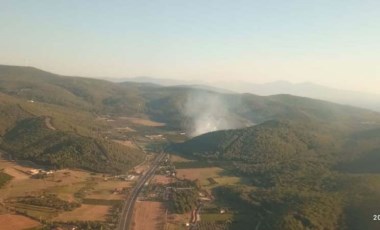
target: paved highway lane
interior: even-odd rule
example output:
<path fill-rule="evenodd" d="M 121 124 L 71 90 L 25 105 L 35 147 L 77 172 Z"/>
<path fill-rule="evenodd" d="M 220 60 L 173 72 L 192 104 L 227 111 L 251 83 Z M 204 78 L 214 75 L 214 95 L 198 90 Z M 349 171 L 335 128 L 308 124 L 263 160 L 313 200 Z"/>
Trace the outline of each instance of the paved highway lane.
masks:
<path fill-rule="evenodd" d="M 119 223 L 117 230 L 126 230 L 130 229 L 131 221 L 132 223 L 134 205 L 139 194 L 144 186 L 145 183 L 154 175 L 155 171 L 159 165 L 161 160 L 165 157 L 165 153 L 160 153 L 151 164 L 150 168 L 146 171 L 146 173 L 140 177 L 138 181 L 136 186 L 133 189 L 130 196 L 129 196 L 124 205 Z"/>

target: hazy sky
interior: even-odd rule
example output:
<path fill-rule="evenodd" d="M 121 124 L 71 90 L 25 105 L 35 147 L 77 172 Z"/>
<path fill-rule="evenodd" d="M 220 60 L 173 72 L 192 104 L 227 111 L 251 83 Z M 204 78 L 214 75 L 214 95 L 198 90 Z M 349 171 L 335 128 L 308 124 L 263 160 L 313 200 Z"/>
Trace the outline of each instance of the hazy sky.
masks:
<path fill-rule="evenodd" d="M 149 76 L 216 81 L 242 80 L 260 83 L 281 80 L 296 82 L 310 81 L 334 87 L 372 92 L 378 92 L 380 88 L 380 0 L 374 0 L 227 0 L 142 0 L 128 1 L 30 0 L 0 0 L 0 63 L 7 64 L 33 66 L 57 73 L 70 75 L 120 77 Z"/>

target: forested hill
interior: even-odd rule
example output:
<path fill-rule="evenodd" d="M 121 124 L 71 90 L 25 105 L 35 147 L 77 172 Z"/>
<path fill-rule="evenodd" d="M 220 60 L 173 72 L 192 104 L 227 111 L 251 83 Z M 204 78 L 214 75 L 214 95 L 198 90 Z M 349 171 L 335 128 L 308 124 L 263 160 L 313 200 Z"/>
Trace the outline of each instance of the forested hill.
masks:
<path fill-rule="evenodd" d="M 379 123 L 363 123 L 356 125 L 344 122 L 322 122 L 315 120 L 306 121 L 272 120 L 255 126 L 246 128 L 213 132 L 198 136 L 181 144 L 172 145 L 174 151 L 197 158 L 202 161 L 220 165 L 234 171 L 235 175 L 244 176 L 247 182 L 243 185 L 220 188 L 217 193 L 238 199 L 251 204 L 250 209 L 254 210 L 261 222 L 260 229 L 377 229 L 378 224 L 371 219 L 372 213 L 376 212 L 380 197 L 378 193 L 380 186 L 379 180 L 380 176 L 380 134 Z"/>
<path fill-rule="evenodd" d="M 106 123 L 96 120 L 98 116 L 121 112 L 126 115 L 138 113 L 138 106 L 139 100 L 133 90 L 127 90 L 109 82 L 100 80 L 60 76 L 30 67 L 0 66 L 0 149 L 11 155 L 12 159 L 24 159 L 57 168 L 80 168 L 100 172 L 119 173 L 124 172 L 142 161 L 145 157 L 145 153 L 138 149 L 125 146 L 106 139 L 101 133 L 109 129 Z M 114 94 L 129 99 L 114 105 L 112 103 Z"/>
<path fill-rule="evenodd" d="M 304 119 L 316 119 L 322 121 L 339 121 L 354 122 L 378 119 L 376 113 L 371 111 L 308 98 L 287 95 L 259 96 L 251 94 L 224 94 L 210 90 L 181 86 L 163 87 L 151 84 L 127 82 L 123 83 L 114 83 L 103 80 L 79 77 L 68 77 L 46 72 L 32 67 L 24 67 L 0 65 L 0 92 L 15 97 L 65 107 L 101 114 L 115 114 L 139 116 L 148 116 L 154 120 L 167 123 L 174 128 L 187 128 L 192 125 L 194 114 L 200 114 L 212 107 L 223 107 L 223 113 L 215 116 L 222 116 L 223 120 L 243 126 L 248 123 L 256 124 L 273 119 L 290 119 L 295 120 Z M 192 113 L 188 112 L 193 109 Z"/>
<path fill-rule="evenodd" d="M 280 161 L 293 158 L 298 157 L 307 152 L 311 153 L 319 152 L 323 149 L 330 149 L 332 152 L 339 141 L 340 143 L 344 133 L 337 132 L 333 133 L 329 132 L 327 128 L 312 122 L 299 122 L 280 120 L 271 120 L 263 123 L 259 125 L 241 129 L 217 131 L 198 136 L 184 143 L 175 146 L 178 150 L 187 154 L 192 154 L 203 157 L 227 159 L 258 163 L 264 163 L 270 161 Z"/>
<path fill-rule="evenodd" d="M 347 133 L 345 129 L 350 130 L 360 129 L 369 124 L 380 124 L 380 115 L 372 111 L 307 98 L 297 97 L 289 95 L 279 95 L 263 97 L 250 94 L 225 94 L 215 91 L 183 86 L 162 87 L 154 84 L 134 83 L 115 83 L 97 79 L 64 76 L 47 72 L 31 67 L 24 67 L 0 65 L 0 145 L 18 157 L 60 165 L 66 165 L 71 159 L 72 149 L 78 152 L 78 156 L 85 157 L 88 152 L 93 152 L 99 164 L 92 164 L 94 169 L 100 170 L 100 162 L 112 161 L 113 157 L 100 154 L 98 147 L 108 143 L 98 135 L 94 135 L 95 130 L 107 131 L 107 125 L 95 119 L 100 116 L 128 116 L 143 117 L 166 123 L 168 128 L 184 131 L 193 128 L 202 114 L 212 118 L 221 120 L 223 124 L 232 124 L 237 127 L 243 127 L 254 124 L 263 124 L 241 131 L 232 131 L 246 133 L 228 147 L 224 142 L 229 143 L 234 139 L 229 137 L 230 131 L 225 132 L 226 137 L 221 139 L 217 150 L 213 147 L 208 146 L 207 153 L 215 150 L 229 159 L 237 159 L 233 148 L 238 149 L 252 142 L 259 144 L 261 135 L 277 135 L 267 132 L 272 120 L 292 121 L 290 129 L 298 122 L 303 122 L 300 128 L 294 128 L 294 141 L 301 143 L 306 138 L 313 139 L 309 131 L 322 130 L 323 134 L 317 133 L 323 141 L 330 142 L 330 133 L 322 128 L 335 126 L 330 130 Z M 116 154 L 125 157 L 124 161 L 131 160 L 134 164 L 141 158 L 136 158 L 132 150 L 112 144 L 112 146 L 104 146 L 99 149 L 110 149 L 109 154 Z M 39 148 L 28 152 L 25 146 L 36 146 L 48 138 L 51 140 L 51 148 L 41 144 Z M 49 118 L 56 130 L 47 129 L 40 121 Z M 255 152 L 245 150 L 240 159 L 256 156 Z M 63 149 L 64 143 L 68 143 L 75 147 Z M 121 154 L 120 147 L 131 154 Z M 319 122 L 315 127 L 304 125 Z M 27 133 L 36 138 L 25 138 Z M 251 140 L 248 136 L 258 136 Z M 262 126 L 264 131 L 256 130 Z M 215 138 L 213 133 L 209 138 Z M 277 148 L 283 147 L 281 143 Z M 277 138 L 282 141 L 282 136 Z M 66 157 L 59 160 L 60 156 Z M 70 141 L 75 139 L 79 141 Z"/>
<path fill-rule="evenodd" d="M 380 171 L 375 169 L 376 165 L 380 165 L 380 127 L 380 123 L 358 123 L 355 125 L 351 123 L 339 122 L 322 122 L 314 120 L 303 121 L 285 120 L 271 120 L 258 125 L 240 129 L 225 130 L 208 133 L 195 137 L 183 143 L 172 145 L 173 149 L 181 153 L 208 159 L 225 160 L 229 160 L 251 164 L 252 167 L 247 167 L 246 171 L 253 171 L 261 165 L 266 165 L 273 164 L 274 167 L 281 167 L 288 163 L 301 162 L 305 163 L 311 161 L 316 164 L 322 164 L 332 170 L 336 169 L 349 171 L 366 172 Z"/>

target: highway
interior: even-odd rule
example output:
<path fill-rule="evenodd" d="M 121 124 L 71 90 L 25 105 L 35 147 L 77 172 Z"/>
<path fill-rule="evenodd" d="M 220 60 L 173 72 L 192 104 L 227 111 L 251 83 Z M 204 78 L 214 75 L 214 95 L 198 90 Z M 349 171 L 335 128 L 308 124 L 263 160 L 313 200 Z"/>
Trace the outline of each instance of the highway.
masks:
<path fill-rule="evenodd" d="M 165 154 L 166 153 L 160 153 L 154 160 L 151 164 L 150 168 L 146 171 L 146 173 L 141 176 L 138 181 L 136 186 L 133 189 L 130 195 L 126 201 L 122 210 L 122 212 L 117 229 L 120 230 L 129 230 L 130 228 L 133 217 L 133 213 L 134 205 L 139 194 L 144 186 L 145 183 L 154 175 L 155 171 L 159 165 L 160 161 L 164 158 Z"/>

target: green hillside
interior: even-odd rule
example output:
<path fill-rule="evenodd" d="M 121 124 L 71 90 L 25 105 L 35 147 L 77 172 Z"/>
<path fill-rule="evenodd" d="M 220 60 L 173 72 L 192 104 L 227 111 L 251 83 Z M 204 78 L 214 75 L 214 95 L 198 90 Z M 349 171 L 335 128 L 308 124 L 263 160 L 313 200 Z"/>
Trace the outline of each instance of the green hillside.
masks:
<path fill-rule="evenodd" d="M 255 210 L 257 221 L 261 220 L 260 229 L 360 229 L 359 226 L 365 226 L 364 229 L 374 229 L 379 226 L 371 220 L 371 212 L 376 212 L 374 203 L 380 202 L 379 190 L 380 140 L 379 123 L 370 125 L 346 122 L 348 120 L 352 122 L 361 120 L 360 114 L 351 113 L 341 120 L 333 122 L 336 110 L 322 122 L 315 118 L 304 120 L 272 120 L 250 128 L 212 132 L 194 138 L 181 144 L 172 145 L 174 151 L 206 161 L 216 162 L 220 161 L 227 167 L 233 169 L 236 174 L 250 178 L 249 184 L 221 188 L 217 192 L 232 200 L 240 199 L 246 203 L 251 204 L 250 209 Z M 350 222 L 354 218 L 357 222 Z"/>
<path fill-rule="evenodd" d="M 10 95 L 29 100 L 79 109 L 83 109 L 95 112 L 112 112 L 135 113 L 139 111 L 139 104 L 141 104 L 141 99 L 138 94 L 138 89 L 135 87 L 123 86 L 102 80 L 78 77 L 68 77 L 50 73 L 31 67 L 5 66 L 0 64 L 0 92 Z"/>
<path fill-rule="evenodd" d="M 143 161 L 144 155 L 140 151 L 119 145 L 113 142 L 92 138 L 81 136 L 74 133 L 52 130 L 46 127 L 45 121 L 46 117 L 38 117 L 25 119 L 18 122 L 15 127 L 8 131 L 2 140 L 1 147 L 11 154 L 13 158 L 30 160 L 45 165 L 53 166 L 57 168 L 63 168 L 70 167 L 87 169 L 92 171 L 120 173 L 132 167 L 137 163 Z"/>
<path fill-rule="evenodd" d="M 199 115 L 212 108 L 214 118 L 241 128 L 208 133 L 194 138 L 181 144 L 172 145 L 172 150 L 212 163 L 219 162 L 237 175 L 250 178 L 248 184 L 220 188 L 214 193 L 249 206 L 249 210 L 255 210 L 256 220 L 260 222 L 260 229 L 323 229 L 338 229 L 341 225 L 353 230 L 363 225 L 365 229 L 372 228 L 374 223 L 366 221 L 375 210 L 374 203 L 380 202 L 379 189 L 380 114 L 372 111 L 306 98 L 288 95 L 260 96 L 249 94 L 226 94 L 186 86 L 168 87 L 139 83 L 115 83 L 94 79 L 63 76 L 28 67 L 0 66 L 0 149 L 4 150 L 15 159 L 25 159 L 58 168 L 80 168 L 100 172 L 118 173 L 129 169 L 142 161 L 146 155 L 141 150 L 124 146 L 107 139 L 105 134 L 112 128 L 108 122 L 100 117 L 125 116 L 148 118 L 167 124 L 166 129 L 187 131 L 193 127 Z M 354 224 L 349 221 L 352 216 L 358 216 L 359 222 Z M 138 132 L 133 135 L 144 135 Z"/>
<path fill-rule="evenodd" d="M 0 66 L 0 148 L 11 154 L 13 159 L 27 159 L 42 164 L 60 168 L 66 167 L 87 169 L 92 171 L 117 173 L 125 171 L 139 163 L 144 159 L 145 153 L 137 149 L 127 147 L 105 139 L 100 133 L 109 130 L 109 125 L 104 121 L 96 119 L 99 115 L 117 112 L 125 114 L 137 114 L 133 98 L 137 96 L 132 87 L 130 91 L 106 81 L 91 79 L 66 77 L 53 74 L 29 67 Z M 117 94 L 130 99 L 114 104 L 110 103 L 110 98 Z"/>

